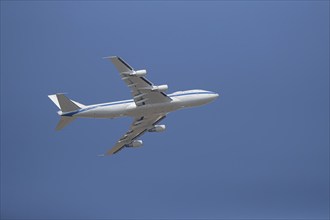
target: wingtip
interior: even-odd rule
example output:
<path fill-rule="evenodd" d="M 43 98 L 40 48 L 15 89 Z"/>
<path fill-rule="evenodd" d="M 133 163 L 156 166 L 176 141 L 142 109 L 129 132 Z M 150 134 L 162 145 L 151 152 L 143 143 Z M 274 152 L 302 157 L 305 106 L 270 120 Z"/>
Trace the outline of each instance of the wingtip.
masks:
<path fill-rule="evenodd" d="M 119 57 L 117 56 L 105 56 L 107 57 L 103 57 L 103 59 L 114 59 Z"/>

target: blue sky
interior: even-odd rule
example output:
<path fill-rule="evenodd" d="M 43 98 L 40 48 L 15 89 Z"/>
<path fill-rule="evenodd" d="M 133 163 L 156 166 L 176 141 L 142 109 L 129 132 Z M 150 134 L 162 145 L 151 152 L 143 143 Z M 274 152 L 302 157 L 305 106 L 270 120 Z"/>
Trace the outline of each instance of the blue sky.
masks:
<path fill-rule="evenodd" d="M 30 218 L 34 219 L 159 218 L 303 218 L 312 219 L 329 217 L 329 1 L 242 1 L 172 2 L 62 1 L 1 1 L 1 219 Z M 143 135 L 145 146 L 139 149 L 126 149 L 112 157 L 101 158 L 96 156 L 110 148 L 129 127 L 132 119 L 126 118 L 112 120 L 78 119 L 60 132 L 53 131 L 58 119 L 56 106 L 46 96 L 58 92 L 66 92 L 70 98 L 85 104 L 113 101 L 130 98 L 129 91 L 110 62 L 100 57 L 118 54 L 136 69 L 144 68 L 148 69 L 148 79 L 157 84 L 169 84 L 169 92 L 190 89 L 203 89 L 221 93 L 220 98 L 209 105 L 172 113 L 163 122 L 168 126 L 165 133 Z"/>

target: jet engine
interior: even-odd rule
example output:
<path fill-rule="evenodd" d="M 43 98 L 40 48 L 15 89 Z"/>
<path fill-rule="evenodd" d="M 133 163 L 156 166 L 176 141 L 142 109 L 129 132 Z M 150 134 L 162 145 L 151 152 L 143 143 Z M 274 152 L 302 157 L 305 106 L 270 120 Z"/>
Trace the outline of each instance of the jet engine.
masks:
<path fill-rule="evenodd" d="M 141 140 L 134 140 L 134 141 L 127 145 L 127 147 L 135 147 L 133 148 L 137 147 L 141 147 L 143 145 L 143 141 Z"/>
<path fill-rule="evenodd" d="M 167 90 L 168 89 L 168 85 L 161 85 L 157 86 L 154 86 L 150 89 L 153 91 L 163 92 Z"/>
<path fill-rule="evenodd" d="M 147 73 L 147 71 L 145 70 L 138 70 L 136 71 L 135 71 L 133 75 L 138 77 L 142 77 L 146 75 Z"/>
<path fill-rule="evenodd" d="M 147 131 L 152 132 L 160 132 L 165 131 L 166 127 L 165 125 L 154 125 L 153 128 L 152 128 Z"/>

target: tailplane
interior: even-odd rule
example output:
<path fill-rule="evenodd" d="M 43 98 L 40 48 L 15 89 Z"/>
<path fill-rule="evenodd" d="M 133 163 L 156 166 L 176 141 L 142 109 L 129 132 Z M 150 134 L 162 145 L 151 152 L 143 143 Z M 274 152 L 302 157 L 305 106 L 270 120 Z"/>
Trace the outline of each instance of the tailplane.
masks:
<path fill-rule="evenodd" d="M 50 95 L 48 96 L 54 103 L 62 112 L 63 113 L 75 111 L 85 107 L 85 105 L 69 99 L 63 94 L 53 94 L 55 95 Z M 74 117 L 66 116 L 61 116 L 61 118 L 59 122 L 56 127 L 56 130 L 60 130 L 63 128 L 75 119 Z"/>
<path fill-rule="evenodd" d="M 58 131 L 62 129 L 74 120 L 76 119 L 74 117 L 62 116 L 61 117 L 61 118 L 57 125 L 55 129 L 56 130 Z"/>

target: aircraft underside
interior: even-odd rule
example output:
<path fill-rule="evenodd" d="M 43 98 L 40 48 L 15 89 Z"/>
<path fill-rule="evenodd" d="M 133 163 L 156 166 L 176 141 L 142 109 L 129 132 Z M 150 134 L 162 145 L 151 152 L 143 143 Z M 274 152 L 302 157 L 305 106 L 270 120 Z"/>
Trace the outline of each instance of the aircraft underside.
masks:
<path fill-rule="evenodd" d="M 198 106 L 206 104 L 216 99 L 219 95 L 213 92 L 202 90 L 189 90 L 176 92 L 168 95 L 164 92 L 168 89 L 167 85 L 156 86 L 145 78 L 146 70 L 135 70 L 119 57 L 108 57 L 112 61 L 119 72 L 122 79 L 131 90 L 131 94 L 133 95 L 133 99 L 87 106 L 75 101 L 69 99 L 63 94 L 49 95 L 49 98 L 57 105 L 60 110 L 58 113 L 61 118 L 55 130 L 60 130 L 77 118 L 114 118 L 128 116 L 133 117 L 133 121 L 129 129 L 105 155 L 115 154 L 125 147 L 137 147 L 142 146 L 142 141 L 136 139 L 146 132 L 160 132 L 165 130 L 165 125 L 158 125 L 166 116 L 170 112 L 185 108 Z"/>

